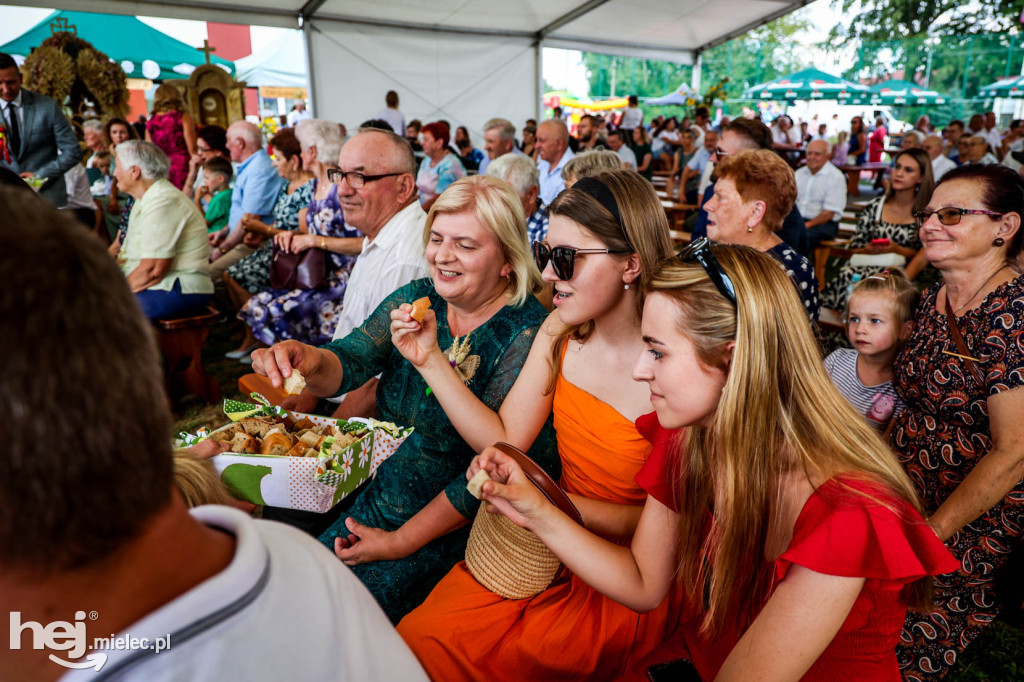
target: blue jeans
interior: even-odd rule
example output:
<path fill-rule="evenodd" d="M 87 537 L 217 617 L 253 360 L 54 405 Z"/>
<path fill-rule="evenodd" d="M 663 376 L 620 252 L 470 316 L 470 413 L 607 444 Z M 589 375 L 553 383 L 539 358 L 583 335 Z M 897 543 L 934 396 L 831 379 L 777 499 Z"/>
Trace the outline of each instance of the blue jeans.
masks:
<path fill-rule="evenodd" d="M 837 221 L 829 221 L 807 229 L 807 234 L 811 249 L 814 249 L 820 242 L 834 240 L 838 233 L 839 225 Z"/>
<path fill-rule="evenodd" d="M 148 289 L 136 293 L 137 300 L 145 316 L 151 320 L 157 319 L 186 317 L 192 314 L 197 314 L 203 311 L 212 298 L 212 294 L 182 294 L 180 280 L 176 280 L 170 291 Z"/>

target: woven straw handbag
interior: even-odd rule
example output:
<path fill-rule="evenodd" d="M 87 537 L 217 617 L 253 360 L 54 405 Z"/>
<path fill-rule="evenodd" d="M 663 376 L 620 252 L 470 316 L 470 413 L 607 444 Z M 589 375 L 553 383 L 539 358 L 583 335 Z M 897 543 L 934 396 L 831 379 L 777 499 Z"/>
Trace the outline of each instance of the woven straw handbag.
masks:
<path fill-rule="evenodd" d="M 466 557 L 467 567 L 479 583 L 492 592 L 509 599 L 525 599 L 540 593 L 550 585 L 565 578 L 567 573 L 560 561 L 534 533 L 515 524 L 502 514 L 487 512 L 483 503 L 475 518 L 467 544 Z M 566 494 L 548 474 L 523 452 L 506 443 L 497 443 L 493 446 L 517 462 L 529 480 L 557 507 L 580 525 L 584 525 L 581 515 Z"/>

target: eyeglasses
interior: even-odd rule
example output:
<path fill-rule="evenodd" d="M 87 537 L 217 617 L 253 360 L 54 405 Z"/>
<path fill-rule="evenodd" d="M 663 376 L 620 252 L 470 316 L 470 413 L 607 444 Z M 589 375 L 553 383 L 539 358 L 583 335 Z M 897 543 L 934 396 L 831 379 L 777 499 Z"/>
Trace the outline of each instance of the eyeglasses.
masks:
<path fill-rule="evenodd" d="M 364 186 L 365 183 L 374 181 L 389 177 L 402 175 L 404 173 L 390 173 L 375 175 L 367 175 L 357 171 L 344 172 L 339 169 L 332 168 L 327 170 L 327 176 L 331 183 L 336 184 L 340 184 L 343 179 L 347 181 L 349 186 L 353 189 L 358 189 Z"/>
<path fill-rule="evenodd" d="M 985 210 L 966 209 L 955 207 L 947 207 L 934 211 L 924 210 L 916 211 L 912 214 L 916 221 L 919 227 L 929 220 L 932 215 L 936 216 L 941 224 L 949 226 L 960 224 L 963 215 L 986 215 L 998 218 L 1002 216 L 1002 213 Z"/>
<path fill-rule="evenodd" d="M 729 152 L 724 152 L 721 148 L 716 146 L 714 153 L 718 159 L 724 158 L 730 154 Z"/>
<path fill-rule="evenodd" d="M 677 257 L 683 262 L 697 261 L 703 268 L 719 292 L 735 306 L 737 305 L 737 298 L 733 282 L 721 267 L 711 249 L 712 242 L 707 237 L 701 237 L 691 243 L 679 252 Z"/>
<path fill-rule="evenodd" d="M 571 280 L 574 274 L 574 267 L 577 254 L 622 254 L 630 251 L 606 249 L 578 249 L 565 246 L 549 247 L 546 243 L 538 241 L 533 243 L 533 254 L 539 268 L 542 272 L 550 261 L 556 276 L 563 281 Z"/>

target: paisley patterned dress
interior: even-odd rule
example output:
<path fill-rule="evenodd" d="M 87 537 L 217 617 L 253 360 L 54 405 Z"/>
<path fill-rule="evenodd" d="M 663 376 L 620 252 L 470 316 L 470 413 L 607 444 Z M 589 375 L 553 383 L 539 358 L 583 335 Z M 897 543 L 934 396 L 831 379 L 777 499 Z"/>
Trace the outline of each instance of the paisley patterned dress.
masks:
<path fill-rule="evenodd" d="M 918 309 L 914 332 L 896 361 L 893 384 L 907 407 L 895 417 L 890 443 L 921 495 L 926 514 L 934 513 L 993 446 L 987 398 L 1024 386 L 1024 278 L 1020 277 L 997 288 L 976 308 L 958 319 L 959 329 L 978 366 L 986 385 L 978 385 L 965 361 L 944 352 L 958 352 L 945 315 L 935 308 L 940 283 L 932 286 L 925 293 Z M 897 654 L 904 679 L 914 681 L 938 678 L 956 663 L 957 656 L 998 614 L 1002 605 L 994 581 L 1024 533 L 1024 479 L 997 504 L 953 535 L 946 544 L 960 563 L 959 571 L 936 577 L 935 610 L 928 614 L 908 613 Z"/>
<path fill-rule="evenodd" d="M 289 339 L 295 339 L 307 344 L 320 345 L 331 340 L 341 312 L 348 277 L 356 257 L 332 252 L 329 256 L 329 272 L 326 282 L 316 289 L 279 290 L 269 289 L 250 298 L 239 312 L 238 317 L 248 324 L 257 340 L 269 345 Z M 359 231 L 346 225 L 335 187 L 333 185 L 324 199 L 311 199 L 307 215 L 308 234 L 330 237 L 363 237 Z M 311 193 L 315 198 L 316 182 L 314 178 Z"/>

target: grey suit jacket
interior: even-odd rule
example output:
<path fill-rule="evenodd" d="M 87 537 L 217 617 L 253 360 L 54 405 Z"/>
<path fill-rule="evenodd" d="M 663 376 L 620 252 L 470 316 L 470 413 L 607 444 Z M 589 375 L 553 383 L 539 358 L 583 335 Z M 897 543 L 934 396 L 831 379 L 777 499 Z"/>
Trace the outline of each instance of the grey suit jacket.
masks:
<path fill-rule="evenodd" d="M 0 164 L 18 173 L 29 171 L 48 180 L 39 193 L 58 206 L 67 204 L 67 191 L 63 175 L 83 158 L 83 152 L 71 127 L 55 99 L 21 88 L 22 124 L 19 128 L 21 139 L 20 150 L 12 150 L 12 161 L 9 165 L 0 158 Z"/>

